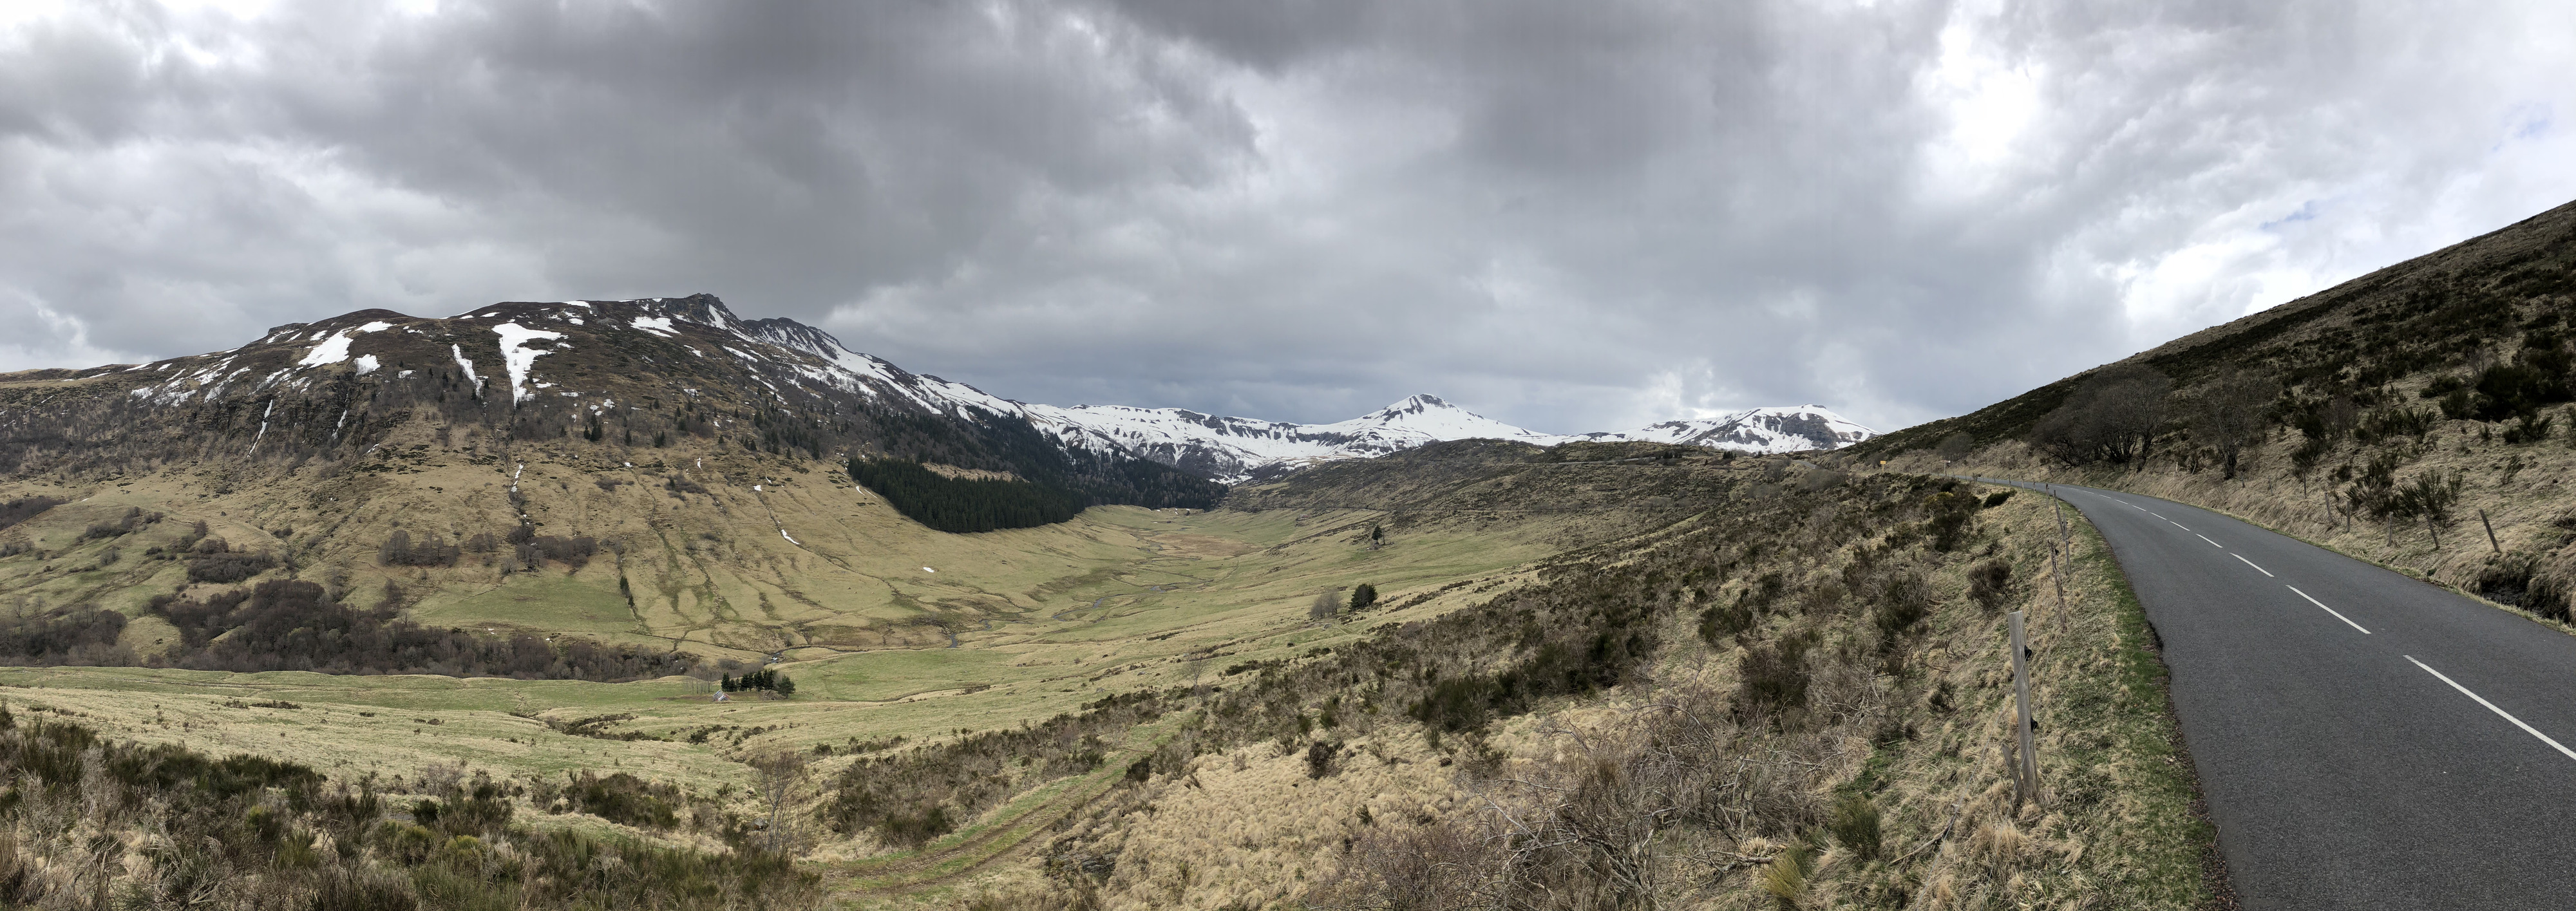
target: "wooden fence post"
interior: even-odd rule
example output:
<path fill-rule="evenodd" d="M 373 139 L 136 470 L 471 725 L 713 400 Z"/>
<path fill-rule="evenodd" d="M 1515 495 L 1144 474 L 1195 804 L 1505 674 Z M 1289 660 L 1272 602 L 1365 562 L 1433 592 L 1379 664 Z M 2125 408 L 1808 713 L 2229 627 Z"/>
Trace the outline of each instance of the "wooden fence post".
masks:
<path fill-rule="evenodd" d="M 2071 567 L 2072 560 L 2071 547 L 2071 531 L 2063 513 L 2063 500 L 2055 497 L 2052 489 L 2052 508 L 2060 533 L 2060 541 L 2052 553 L 2052 571 L 2060 604 L 2059 623 L 2061 634 L 2070 631 L 2070 621 L 2063 577 L 2063 572 Z M 2061 552 L 2064 556 L 2062 569 L 2058 560 Z"/>
<path fill-rule="evenodd" d="M 2027 660 L 2028 652 L 2025 635 L 2023 611 L 2010 613 L 2011 657 L 2014 674 L 2017 715 L 2016 740 L 2019 754 L 2016 770 L 2017 785 L 2016 804 L 2039 799 L 2038 767 L 2036 760 Z"/>

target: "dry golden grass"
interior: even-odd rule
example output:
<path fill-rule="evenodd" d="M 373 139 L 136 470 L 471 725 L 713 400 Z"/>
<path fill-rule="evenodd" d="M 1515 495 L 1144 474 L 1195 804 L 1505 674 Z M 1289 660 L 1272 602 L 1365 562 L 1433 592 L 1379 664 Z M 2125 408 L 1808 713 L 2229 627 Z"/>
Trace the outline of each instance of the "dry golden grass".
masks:
<path fill-rule="evenodd" d="M 0 559 L 0 594 L 141 610 L 140 592 L 172 590 L 171 566 L 134 560 L 81 572 L 103 545 L 72 541 L 86 524 L 136 505 L 171 517 L 122 546 L 136 550 L 203 517 L 218 536 L 297 548 L 306 578 L 331 579 L 362 604 L 389 583 L 424 622 L 547 629 L 745 659 L 779 651 L 801 688 L 795 701 L 709 703 L 701 685 L 677 678 L 621 684 L 80 668 L 0 670 L 11 704 L 70 711 L 109 735 L 295 758 L 336 776 L 413 776 L 452 763 L 509 777 L 624 770 L 705 793 L 749 784 L 746 756 L 835 746 L 815 767 L 818 783 L 839 772 L 851 744 L 902 735 L 910 746 L 1042 719 L 1116 692 L 1183 687 L 1236 663 L 1295 658 L 1479 603 L 1537 579 L 1537 561 L 1635 532 L 1618 513 L 1388 517 L 1355 509 L 1188 513 L 1106 507 L 1059 526 L 968 536 L 927 534 L 825 470 L 752 457 L 649 453 L 689 469 L 711 492 L 677 501 L 651 482 L 599 487 L 628 469 L 522 448 L 502 463 L 472 464 L 470 451 L 408 469 L 194 496 L 211 481 L 190 469 L 69 492 L 90 498 L 15 530 L 50 556 Z M 1930 719 L 1911 741 L 1875 745 L 1864 721 L 1745 733 L 1749 750 L 1782 762 L 1781 798 L 1813 810 L 1853 787 L 1878 795 L 1888 846 L 1874 859 L 1823 843 L 1798 884 L 1809 903 L 1881 901 L 1899 889 L 1942 908 L 2034 903 L 2142 907 L 2188 904 L 2172 884 L 2194 882 L 2197 838 L 2161 758 L 2162 718 L 2135 710 L 2137 662 L 2116 575 L 2091 538 L 2080 543 L 2070 611 L 2057 615 L 2044 547 L 2055 528 L 2038 496 L 2025 494 L 1983 515 L 2020 583 L 2013 601 L 2034 611 L 2047 780 L 2088 802 L 2080 814 L 2010 806 L 2000 617 L 1967 601 L 1964 557 L 1925 556 L 1921 566 L 1942 604 L 1906 675 L 1846 663 L 1818 667 L 1815 704 Z M 1349 736 L 1331 774 L 1309 778 L 1306 756 L 1269 741 L 1228 746 L 1103 795 L 999 861 L 849 898 L 865 905 L 1002 907 L 1061 888 L 1066 859 L 1103 863 L 1088 889 L 1108 908 L 1277 906 L 1344 872 L 1347 853 L 1377 834 L 1473 820 L 1527 798 L 1496 789 L 1494 774 L 1554 775 L 1576 762 L 1575 738 L 1606 744 L 1630 736 L 1640 708 L 1683 692 L 1731 693 L 1745 650 L 1701 645 L 1685 610 L 1675 614 L 1651 682 L 1497 723 L 1485 738 L 1433 746 L 1417 723 L 1388 716 Z M 395 526 L 451 533 L 495 528 L 509 470 L 526 463 L 519 480 L 547 533 L 595 533 L 623 545 L 581 569 L 509 575 L 479 564 L 424 571 L 373 566 L 374 546 Z M 1366 580 L 1379 587 L 1382 607 L 1351 622 L 1317 625 L 1305 617 L 1314 593 Z M 1761 907 L 1772 900 L 1743 865 L 1724 869 L 1691 899 L 1712 907 Z M 1794 839 L 1753 835 L 1679 841 L 1674 850 L 1775 859 Z M 611 728 L 672 739 L 617 741 L 559 735 L 537 719 L 633 713 Z M 1775 563 L 1799 585 L 1830 581 L 1848 552 L 1790 550 Z M 1035 794 L 994 807 L 956 836 L 970 845 L 1045 801 Z M 815 840 L 816 863 L 849 866 L 882 847 L 865 837 Z M 1774 623 L 1852 624 L 1826 603 Z M 1922 688 L 1946 684 L 1956 709 L 1925 711 Z M 148 617 L 127 627 L 136 647 L 169 634 Z M 1388 548 L 1361 546 L 1371 522 L 1391 528 Z M 1696 527 L 1687 522 L 1633 543 L 1641 547 Z M 281 698 L 300 709 L 231 708 Z"/>
<path fill-rule="evenodd" d="M 2296 433 L 2277 433 L 2246 453 L 2240 477 L 2227 481 L 2215 470 L 2186 471 L 2161 458 L 2138 470 L 2070 469 L 2039 456 L 2017 441 L 1992 447 L 1945 469 L 1927 453 L 1909 452 L 1889 463 L 1889 470 L 1934 470 L 2096 486 L 2170 499 L 2210 509 L 2476 596 L 2481 576 L 2507 559 L 2527 561 L 2534 577 L 2555 578 L 2565 592 L 2576 579 L 2576 553 L 2566 548 L 2576 532 L 2576 441 L 2565 427 L 2543 442 L 2509 446 L 2494 437 L 2495 427 L 2472 421 L 2443 421 L 2422 438 L 2365 445 L 2346 440 L 2303 476 L 2293 470 L 2290 455 L 2300 440 Z M 2427 471 L 2457 472 L 2465 481 L 2451 524 L 2432 530 L 2419 520 L 2390 524 L 2351 514 L 2341 495 L 2350 485 L 2334 479 L 2339 467 L 2361 467 L 2383 452 L 2397 452 L 2406 462 L 2395 474 L 2401 482 Z M 2558 630 L 2576 632 L 2563 618 L 2538 615 L 2525 608 L 2500 605 Z"/>
<path fill-rule="evenodd" d="M 1720 764 L 1740 756 L 1785 775 L 1771 799 L 1818 808 L 1839 794 L 1868 793 L 1884 814 L 1884 843 L 1869 857 L 1816 833 L 1766 836 L 1671 830 L 1662 849 L 1667 901 L 1686 907 L 1769 909 L 1788 891 L 1804 906 L 2189 908 L 2201 903 L 2200 861 L 2214 837 L 2191 813 L 2188 774 L 2172 765 L 2173 733 L 2143 622 L 2099 539 L 2076 518 L 2066 609 L 2060 610 L 2047 555 L 2057 527 L 2045 499 L 2025 493 L 1984 514 L 1995 547 L 1971 555 L 1930 555 L 1924 566 L 1942 603 L 1925 638 L 1908 652 L 1919 667 L 1906 678 L 1820 666 L 1811 687 L 1811 706 L 1853 706 L 1853 720 L 1773 729 L 1720 722 L 1742 745 L 1707 757 Z M 1195 757 L 1184 770 L 1114 792 L 1043 852 L 942 890 L 869 900 L 889 907 L 1019 907 L 1089 901 L 1106 908 L 1294 907 L 1320 899 L 1308 886 L 1333 880 L 1373 839 L 1541 811 L 1546 796 L 1510 783 L 1542 782 L 1638 744 L 1639 721 L 1661 706 L 1733 692 L 1745 650 L 1702 646 L 1679 619 L 1651 682 L 1500 722 L 1482 740 L 1432 749 L 1418 724 L 1382 721 L 1349 739 L 1333 774 L 1310 779 L 1303 753 L 1269 740 Z M 2030 612 L 2046 801 L 2015 807 L 2009 767 L 2010 679 L 2003 643 L 2004 609 Z M 2011 604 L 1990 612 L 1967 600 L 1965 568 L 1982 559 L 2005 559 L 2017 567 Z M 1921 723 L 1914 736 L 1873 744 L 1871 725 L 1889 717 Z M 1832 554 L 1786 564 L 1819 580 L 1837 568 Z M 1922 705 L 1936 691 L 1956 705 L 1947 711 Z M 1793 848 L 1814 851 L 1802 865 L 1781 860 Z M 1815 622 L 1783 615 L 1779 625 Z"/>

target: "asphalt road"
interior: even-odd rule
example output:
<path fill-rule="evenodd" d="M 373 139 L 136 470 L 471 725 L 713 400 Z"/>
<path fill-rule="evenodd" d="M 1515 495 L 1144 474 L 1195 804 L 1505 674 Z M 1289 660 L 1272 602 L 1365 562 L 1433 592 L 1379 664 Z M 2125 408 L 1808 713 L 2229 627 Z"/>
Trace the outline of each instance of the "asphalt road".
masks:
<path fill-rule="evenodd" d="M 2247 909 L 2576 909 L 2576 652 L 2576 638 L 2397 573 L 2197 508 L 2133 494 L 2058 485 L 2052 488 L 2102 531 L 2162 640 L 2177 714 L 2201 778 L 2233 886 Z"/>

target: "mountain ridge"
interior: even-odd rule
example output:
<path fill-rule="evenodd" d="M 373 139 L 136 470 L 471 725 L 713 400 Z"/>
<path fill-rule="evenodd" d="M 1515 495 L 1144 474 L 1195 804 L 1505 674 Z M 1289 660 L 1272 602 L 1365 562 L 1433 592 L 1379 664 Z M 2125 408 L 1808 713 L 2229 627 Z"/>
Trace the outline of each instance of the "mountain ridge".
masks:
<path fill-rule="evenodd" d="M 1039 405 L 991 395 L 969 384 L 913 372 L 851 347 L 826 330 L 782 317 L 743 320 L 712 294 L 672 298 L 496 303 L 440 319 L 369 308 L 307 323 L 287 323 L 235 348 L 138 364 L 0 373 L 0 387 L 44 380 L 84 384 L 140 373 L 125 390 L 136 406 L 222 410 L 222 403 L 259 403 L 259 420 L 228 414 L 216 426 L 252 434 L 254 454 L 290 393 L 345 397 L 351 384 L 398 384 L 426 371 L 442 385 L 433 398 L 455 391 L 479 403 L 493 388 L 503 389 L 511 422 L 586 426 L 603 420 L 620 404 L 614 384 L 574 382 L 586 369 L 563 362 L 559 352 L 603 348 L 630 369 L 629 353 L 653 366 L 628 375 L 626 408 L 662 374 L 699 374 L 710 356 L 730 355 L 751 397 L 738 404 L 806 413 L 875 410 L 957 424 L 1022 423 L 1072 460 L 1147 462 L 1228 484 L 1270 479 L 1319 462 L 1379 456 L 1436 441 L 1490 437 L 1544 446 L 1583 441 L 1653 441 L 1759 453 L 1829 449 L 1869 439 L 1874 432 L 1817 406 L 1753 408 L 1712 418 L 1665 421 L 1632 431 L 1558 435 L 1528 430 L 1467 411 L 1436 396 L 1418 393 L 1364 416 L 1326 424 L 1303 424 L 1131 405 Z M 337 444 L 354 414 L 365 436 L 365 412 L 340 400 L 326 444 Z M 408 351 L 386 340 L 430 335 L 432 351 Z M 684 385 L 679 378 L 660 391 L 696 399 L 709 387 Z M 861 440 L 844 454 L 907 456 Z M 305 429 L 319 424 L 289 403 L 286 424 Z M 1018 471 L 1011 459 L 987 459 L 966 468 Z M 778 446 L 767 419 L 753 416 L 767 446 Z M 390 363 L 396 376 L 365 381 Z M 804 448 L 817 459 L 826 447 L 809 443 Z M 445 359 L 434 358 L 438 341 L 448 348 Z"/>
<path fill-rule="evenodd" d="M 401 426 L 424 424 L 442 448 L 456 448 L 453 433 L 497 446 L 563 443 L 622 461 L 693 438 L 701 444 L 816 460 L 891 457 L 1048 480 L 1088 505 L 1213 506 L 1223 488 L 1192 475 L 1112 449 L 1062 447 L 1021 418 L 1016 404 L 844 348 L 826 333 L 785 320 L 742 321 L 712 295 L 620 301 L 504 302 L 445 317 L 418 317 L 373 309 L 278 327 L 239 347 L 142 363 L 0 374 L 0 475 L 53 471 L 107 476 L 214 459 L 249 472 L 290 471 L 309 460 L 341 461 L 371 452 Z"/>
<path fill-rule="evenodd" d="M 1205 414 L 1185 409 L 1123 406 L 1026 406 L 1034 422 L 1054 426 L 1071 446 L 1102 437 L 1136 455 L 1210 476 L 1229 484 L 1270 480 L 1302 468 L 1341 459 L 1377 457 L 1429 443 L 1466 439 L 1498 439 L 1546 447 L 1572 442 L 1663 442 L 1759 454 L 1830 449 L 1872 438 L 1875 432 L 1815 405 L 1747 409 L 1713 418 L 1665 421 L 1632 431 L 1550 435 L 1481 416 L 1429 394 L 1416 394 L 1360 417 L 1327 424 L 1301 424 Z"/>

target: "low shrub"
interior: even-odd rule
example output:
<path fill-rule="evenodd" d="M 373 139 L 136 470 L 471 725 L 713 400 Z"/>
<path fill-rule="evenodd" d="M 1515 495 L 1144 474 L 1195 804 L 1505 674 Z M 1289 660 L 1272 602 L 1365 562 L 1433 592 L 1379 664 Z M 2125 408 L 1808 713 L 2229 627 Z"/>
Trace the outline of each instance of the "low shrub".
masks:
<path fill-rule="evenodd" d="M 1305 753 L 1304 759 L 1308 777 L 1312 779 L 1321 779 L 1334 771 L 1334 762 L 1341 750 L 1342 743 L 1318 740 L 1311 743 Z"/>
<path fill-rule="evenodd" d="M 0 617 L 0 664 L 28 666 L 108 666 L 132 664 L 134 655 L 116 645 L 128 621 L 124 615 L 115 611 L 79 606 L 35 616 Z"/>
<path fill-rule="evenodd" d="M 1880 814 L 1873 802 L 1862 794 L 1847 794 L 1835 803 L 1828 824 L 1828 829 L 1839 843 L 1864 860 L 1876 857 L 1880 850 L 1882 837 Z"/>
<path fill-rule="evenodd" d="M 275 558 L 267 553 L 248 553 L 232 552 L 227 549 L 210 552 L 199 552 L 190 558 L 187 567 L 187 578 L 192 582 L 224 584 L 244 581 L 277 565 Z M 222 546 L 220 539 L 211 539 L 203 543 Z"/>
<path fill-rule="evenodd" d="M 30 496 L 0 502 L 0 530 L 18 524 L 68 501 L 50 496 Z"/>
<path fill-rule="evenodd" d="M 429 535 L 416 542 L 407 530 L 396 529 L 379 548 L 379 564 L 387 566 L 434 567 L 454 566 L 463 550 L 458 544 L 445 543 L 435 534 Z"/>
<path fill-rule="evenodd" d="M 1968 574 L 1970 597 L 1988 611 L 1998 610 L 2011 596 L 2012 567 L 2007 561 L 1997 558 L 1987 560 L 1971 568 Z"/>
<path fill-rule="evenodd" d="M 1815 641 L 1812 633 L 1790 635 L 1749 649 L 1743 662 L 1736 706 L 1739 713 L 1750 713 L 1760 709 L 1782 710 L 1800 708 L 1806 704 L 1810 675 L 1805 658 Z"/>
<path fill-rule="evenodd" d="M 494 636 L 420 626 L 388 610 L 358 611 L 335 602 L 315 582 L 274 580 L 192 601 L 165 594 L 151 600 L 148 609 L 177 626 L 182 640 L 168 662 L 186 668 L 242 672 L 288 670 L 365 674 L 410 673 L 538 679 L 629 680 L 686 672 L 690 659 L 676 653 L 643 651 L 567 637 L 551 641 L 529 634 Z"/>
<path fill-rule="evenodd" d="M 603 778 L 589 771 L 578 772 L 567 790 L 568 799 L 577 810 L 612 822 L 643 828 L 668 829 L 677 824 L 676 805 L 682 798 L 674 785 L 649 783 L 622 771 Z"/>
<path fill-rule="evenodd" d="M 110 539 L 133 533 L 150 524 L 159 522 L 163 516 L 158 512 L 148 514 L 136 507 L 130 507 L 116 519 L 89 525 L 80 540 Z"/>

